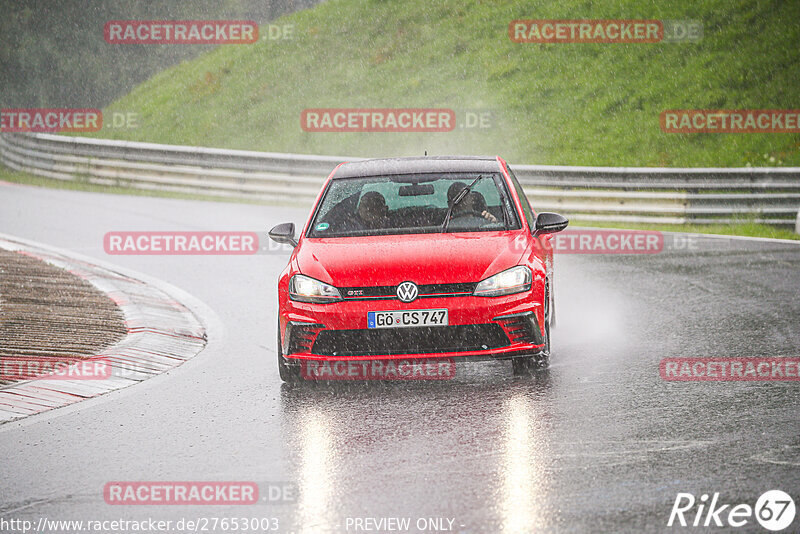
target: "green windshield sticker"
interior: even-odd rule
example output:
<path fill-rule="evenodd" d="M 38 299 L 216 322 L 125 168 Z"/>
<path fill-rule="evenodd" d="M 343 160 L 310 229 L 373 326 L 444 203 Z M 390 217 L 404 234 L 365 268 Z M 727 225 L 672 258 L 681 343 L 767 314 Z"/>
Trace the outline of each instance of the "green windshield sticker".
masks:
<path fill-rule="evenodd" d="M 316 226 L 316 230 L 321 231 L 327 230 L 329 228 L 329 224 L 325 222 L 321 223 L 320 223 Z"/>

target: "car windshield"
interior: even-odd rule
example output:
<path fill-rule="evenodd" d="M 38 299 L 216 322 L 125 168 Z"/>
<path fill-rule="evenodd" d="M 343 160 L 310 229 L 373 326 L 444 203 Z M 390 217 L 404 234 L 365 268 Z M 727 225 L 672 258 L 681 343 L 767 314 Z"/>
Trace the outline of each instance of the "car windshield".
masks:
<path fill-rule="evenodd" d="M 448 208 L 463 189 L 475 182 L 470 191 L 452 209 L 446 232 L 471 232 L 519 228 L 518 219 L 513 210 L 502 178 L 496 173 L 438 173 L 430 174 L 396 175 L 335 179 L 330 181 L 307 233 L 307 237 L 334 237 L 442 232 Z"/>

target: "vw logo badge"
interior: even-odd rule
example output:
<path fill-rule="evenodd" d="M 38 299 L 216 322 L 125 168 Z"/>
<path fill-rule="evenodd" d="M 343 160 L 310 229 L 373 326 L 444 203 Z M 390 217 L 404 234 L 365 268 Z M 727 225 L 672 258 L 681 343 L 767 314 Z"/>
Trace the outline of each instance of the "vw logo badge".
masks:
<path fill-rule="evenodd" d="M 406 281 L 398 285 L 397 291 L 397 295 L 400 300 L 407 303 L 414 301 L 418 296 L 418 287 L 412 282 Z"/>

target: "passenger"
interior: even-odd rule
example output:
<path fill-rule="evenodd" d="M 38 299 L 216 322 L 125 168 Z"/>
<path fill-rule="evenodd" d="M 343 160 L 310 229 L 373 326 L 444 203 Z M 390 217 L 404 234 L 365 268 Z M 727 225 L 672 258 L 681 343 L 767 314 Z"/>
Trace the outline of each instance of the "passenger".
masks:
<path fill-rule="evenodd" d="M 388 208 L 384 196 L 380 193 L 374 191 L 365 193 L 361 198 L 357 210 L 357 222 L 361 224 L 366 229 L 378 229 L 386 227 L 388 212 Z"/>

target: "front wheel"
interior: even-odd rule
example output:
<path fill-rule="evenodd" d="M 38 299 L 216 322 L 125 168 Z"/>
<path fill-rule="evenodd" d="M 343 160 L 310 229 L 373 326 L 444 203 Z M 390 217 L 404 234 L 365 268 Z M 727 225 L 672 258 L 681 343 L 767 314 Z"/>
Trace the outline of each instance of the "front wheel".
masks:
<path fill-rule="evenodd" d="M 548 367 L 551 347 L 550 340 L 550 325 L 551 319 L 550 315 L 551 311 L 550 295 L 549 284 L 545 286 L 544 311 L 544 345 L 540 352 L 527 356 L 512 358 L 512 369 L 515 376 L 530 374 L 531 371 Z"/>
<path fill-rule="evenodd" d="M 279 324 L 278 323 L 277 338 L 277 354 L 279 375 L 282 381 L 289 383 L 294 383 L 301 380 L 300 366 L 293 366 L 288 364 L 282 354 L 282 347 Z"/>

